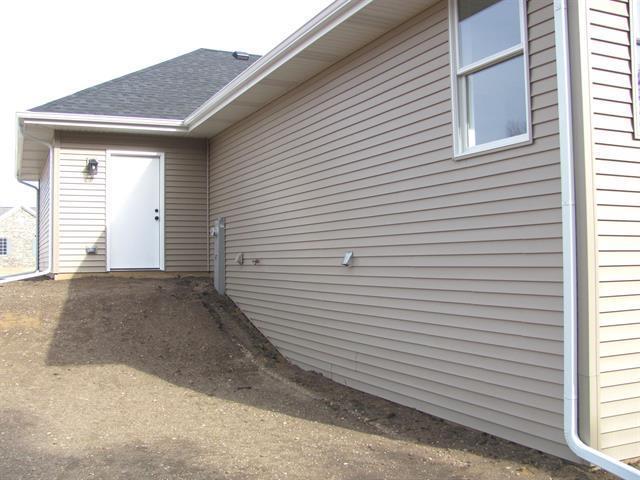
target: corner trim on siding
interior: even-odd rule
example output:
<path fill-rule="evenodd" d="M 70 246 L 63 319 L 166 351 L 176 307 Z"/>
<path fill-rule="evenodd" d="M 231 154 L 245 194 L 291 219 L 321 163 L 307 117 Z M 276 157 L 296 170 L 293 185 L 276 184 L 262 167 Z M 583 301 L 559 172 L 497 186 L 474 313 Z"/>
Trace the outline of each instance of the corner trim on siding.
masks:
<path fill-rule="evenodd" d="M 590 26 L 588 19 L 589 7 L 586 3 L 576 2 L 569 5 L 568 19 L 570 27 L 571 89 L 573 117 L 573 147 L 575 158 L 584 158 L 584 162 L 576 162 L 574 172 L 576 196 L 577 261 L 578 331 L 578 341 L 581 348 L 578 353 L 578 391 L 580 395 L 578 418 L 578 432 L 585 443 L 600 450 L 599 394 L 598 377 L 599 349 L 597 321 L 599 296 L 598 269 L 598 239 L 595 231 L 596 227 L 595 178 L 593 159 L 593 107 L 590 93 L 591 85 L 591 70 L 589 50 Z"/>
<path fill-rule="evenodd" d="M 578 371 L 577 267 L 574 174 L 570 72 L 569 63 L 568 21 L 566 0 L 554 0 L 554 23 L 557 64 L 561 175 L 562 217 L 564 326 L 564 428 L 565 440 L 570 448 L 577 456 L 606 470 L 626 480 L 640 480 L 640 471 L 601 452 L 585 444 L 580 438 L 578 432 Z"/>

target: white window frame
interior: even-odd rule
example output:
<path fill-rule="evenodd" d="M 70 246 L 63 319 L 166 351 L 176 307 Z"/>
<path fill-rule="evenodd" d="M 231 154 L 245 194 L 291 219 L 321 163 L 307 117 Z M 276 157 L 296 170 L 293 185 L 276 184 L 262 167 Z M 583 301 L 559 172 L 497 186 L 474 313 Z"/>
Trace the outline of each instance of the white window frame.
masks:
<path fill-rule="evenodd" d="M 0 240 L 4 240 L 5 246 L 5 253 L 1 253 L 1 250 L 0 252 L 0 256 L 8 256 L 9 254 L 9 241 L 8 237 L 0 237 Z"/>
<path fill-rule="evenodd" d="M 640 139 L 640 90 L 638 86 L 639 77 L 638 70 L 640 66 L 637 49 L 640 44 L 640 32 L 637 25 L 638 18 L 640 15 L 640 1 L 630 2 L 629 10 L 631 58 L 632 80 L 632 108 L 634 125 L 634 138 Z"/>
<path fill-rule="evenodd" d="M 481 153 L 486 153 L 532 142 L 532 129 L 528 43 L 526 9 L 526 0 L 518 0 L 519 6 L 519 16 L 521 37 L 520 44 L 479 60 L 463 68 L 459 67 L 458 32 L 458 0 L 449 0 L 449 14 L 450 26 L 449 30 L 452 101 L 453 133 L 454 159 L 461 159 Z M 468 146 L 467 109 L 468 104 L 466 96 L 466 78 L 471 74 L 504 62 L 521 55 L 523 56 L 526 108 L 526 133 L 470 147 Z"/>

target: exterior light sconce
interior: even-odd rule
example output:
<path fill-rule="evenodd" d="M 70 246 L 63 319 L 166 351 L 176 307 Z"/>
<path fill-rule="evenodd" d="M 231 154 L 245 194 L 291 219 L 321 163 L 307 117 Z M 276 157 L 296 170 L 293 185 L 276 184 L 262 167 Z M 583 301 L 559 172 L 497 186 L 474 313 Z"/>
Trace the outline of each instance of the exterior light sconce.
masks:
<path fill-rule="evenodd" d="M 235 258 L 235 262 L 239 265 L 243 265 L 244 263 L 244 257 L 243 253 L 238 253 Z"/>
<path fill-rule="evenodd" d="M 351 266 L 351 264 L 353 257 L 354 256 L 353 251 L 347 251 L 344 256 L 341 263 L 342 266 L 347 266 L 345 267 Z"/>
<path fill-rule="evenodd" d="M 98 161 L 95 159 L 88 159 L 87 161 L 86 170 L 89 176 L 95 176 L 98 172 Z"/>

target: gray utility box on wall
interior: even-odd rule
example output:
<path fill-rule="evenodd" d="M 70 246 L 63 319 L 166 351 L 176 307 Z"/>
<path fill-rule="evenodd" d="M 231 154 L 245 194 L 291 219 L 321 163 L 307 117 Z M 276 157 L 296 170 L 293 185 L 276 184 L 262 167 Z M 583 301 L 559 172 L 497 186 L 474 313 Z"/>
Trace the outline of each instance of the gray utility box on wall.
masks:
<path fill-rule="evenodd" d="M 225 220 L 221 217 L 215 221 L 211 232 L 214 239 L 214 286 L 217 291 L 221 295 L 225 293 Z"/>

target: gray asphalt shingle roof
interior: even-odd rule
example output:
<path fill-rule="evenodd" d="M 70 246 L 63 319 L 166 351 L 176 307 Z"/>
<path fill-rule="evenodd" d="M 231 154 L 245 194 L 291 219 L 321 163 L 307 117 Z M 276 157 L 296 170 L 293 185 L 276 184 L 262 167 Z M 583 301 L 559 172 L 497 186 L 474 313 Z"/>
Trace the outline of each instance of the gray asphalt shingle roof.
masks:
<path fill-rule="evenodd" d="M 34 108 L 30 111 L 41 112 L 72 113 L 170 119 L 184 119 L 210 97 L 221 89 L 260 57 L 252 54 L 248 60 L 237 60 L 231 52 L 203 49 L 199 49 L 192 52 L 86 89 Z"/>

